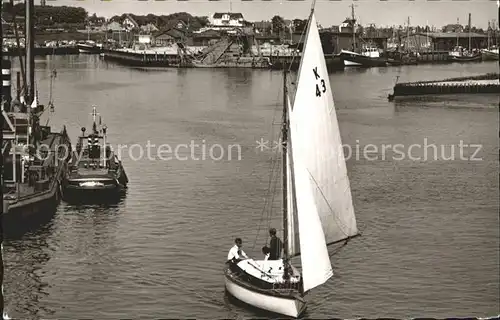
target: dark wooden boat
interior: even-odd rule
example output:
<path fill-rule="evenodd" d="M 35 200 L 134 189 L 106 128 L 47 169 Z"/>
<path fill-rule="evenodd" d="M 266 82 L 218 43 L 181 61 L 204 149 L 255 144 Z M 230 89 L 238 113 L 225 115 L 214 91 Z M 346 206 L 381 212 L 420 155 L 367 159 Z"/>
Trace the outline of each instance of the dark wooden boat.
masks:
<path fill-rule="evenodd" d="M 49 125 L 44 126 L 40 125 L 40 118 L 46 108 L 39 104 L 35 93 L 33 11 L 33 0 L 27 0 L 26 5 L 26 66 L 24 78 L 26 82 L 23 86 L 27 89 L 22 96 L 19 89 L 13 101 L 11 90 L 11 61 L 1 58 L 2 71 L 2 101 L 1 138 L 3 166 L 1 218 L 3 219 L 3 226 L 4 235 L 9 238 L 16 238 L 39 227 L 43 223 L 50 220 L 60 199 L 60 183 L 67 167 L 68 156 L 71 152 L 71 142 L 64 127 L 61 132 L 53 131 Z M 20 72 L 18 72 L 17 88 L 21 89 Z M 49 112 L 54 110 L 52 102 L 49 102 Z M 53 72 L 51 80 L 56 76 Z"/>
<path fill-rule="evenodd" d="M 392 54 L 390 58 L 387 58 L 387 61 L 388 65 L 392 66 L 413 65 L 417 65 L 418 63 L 418 58 L 414 55 L 405 53 L 401 53 L 395 52 L 397 53 Z"/>
<path fill-rule="evenodd" d="M 96 106 L 93 109 L 93 124 L 91 133 L 85 136 L 86 128 L 82 127 L 82 134 L 78 139 L 77 145 L 69 164 L 69 169 L 63 181 L 63 199 L 68 202 L 79 202 L 86 203 L 88 202 L 105 203 L 109 201 L 113 202 L 121 199 L 125 192 L 128 182 L 128 178 L 120 160 L 107 143 L 107 127 L 96 123 Z"/>

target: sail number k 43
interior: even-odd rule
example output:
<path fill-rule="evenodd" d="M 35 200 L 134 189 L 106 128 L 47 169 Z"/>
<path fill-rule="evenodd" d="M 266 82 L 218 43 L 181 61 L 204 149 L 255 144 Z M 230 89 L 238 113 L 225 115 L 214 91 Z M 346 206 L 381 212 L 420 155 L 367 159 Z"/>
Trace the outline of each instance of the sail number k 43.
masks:
<path fill-rule="evenodd" d="M 319 83 L 316 83 L 315 89 L 316 95 L 316 97 L 319 97 L 326 92 L 326 85 L 324 79 L 322 79 L 318 73 L 317 68 L 318 67 L 316 67 L 312 69 L 313 72 L 316 80 L 319 80 Z"/>

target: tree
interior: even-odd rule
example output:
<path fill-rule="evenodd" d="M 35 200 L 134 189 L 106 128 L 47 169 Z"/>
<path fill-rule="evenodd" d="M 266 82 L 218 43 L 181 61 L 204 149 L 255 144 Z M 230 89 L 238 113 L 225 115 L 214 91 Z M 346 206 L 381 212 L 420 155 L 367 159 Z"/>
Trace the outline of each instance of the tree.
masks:
<path fill-rule="evenodd" d="M 307 26 L 307 20 L 299 19 L 294 19 L 293 21 L 293 25 L 295 32 L 300 32 L 300 33 L 304 31 Z"/>
<path fill-rule="evenodd" d="M 272 25 L 273 33 L 281 33 L 281 31 L 283 31 L 285 26 L 284 19 L 281 17 L 276 15 L 271 19 Z"/>

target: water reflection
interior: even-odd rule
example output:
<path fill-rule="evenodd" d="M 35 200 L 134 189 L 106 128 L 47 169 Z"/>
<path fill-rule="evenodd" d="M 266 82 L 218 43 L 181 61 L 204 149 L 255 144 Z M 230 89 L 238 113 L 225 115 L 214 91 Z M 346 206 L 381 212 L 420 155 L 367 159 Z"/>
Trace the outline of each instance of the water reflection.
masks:
<path fill-rule="evenodd" d="M 5 258 L 4 262 L 6 270 L 5 289 L 6 312 L 13 318 L 23 318 L 40 319 L 45 315 L 53 313 L 39 301 L 48 295 L 47 289 L 50 287 L 49 283 L 43 279 L 47 270 L 44 268 L 54 254 L 55 248 L 49 246 L 47 240 L 50 235 L 53 231 L 53 223 L 39 228 L 38 231 L 25 235 L 22 239 L 18 240 L 7 241 L 4 249 Z M 15 297 L 15 305 L 10 302 L 12 297 Z"/>
<path fill-rule="evenodd" d="M 108 208 L 122 204 L 125 200 L 127 195 L 128 189 L 126 189 L 121 191 L 117 191 L 116 194 L 99 195 L 98 193 L 86 196 L 74 197 L 70 199 L 65 199 L 65 202 L 70 205 L 76 205 L 74 206 L 83 205 L 100 205 L 104 209 Z"/>

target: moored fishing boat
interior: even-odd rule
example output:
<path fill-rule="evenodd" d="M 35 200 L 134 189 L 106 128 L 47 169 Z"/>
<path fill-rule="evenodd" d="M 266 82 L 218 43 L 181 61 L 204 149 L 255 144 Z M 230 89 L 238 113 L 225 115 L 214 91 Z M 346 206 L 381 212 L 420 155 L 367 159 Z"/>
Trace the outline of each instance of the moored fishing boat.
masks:
<path fill-rule="evenodd" d="M 77 44 L 77 47 L 79 51 L 79 53 L 85 53 L 94 54 L 101 53 L 103 48 L 103 46 L 102 44 L 98 44 L 95 42 L 91 40 L 87 40 L 87 41 L 80 43 Z"/>
<path fill-rule="evenodd" d="M 362 53 L 352 52 L 354 51 L 342 50 L 338 55 L 343 59 L 345 67 L 380 67 L 387 66 L 387 60 L 380 57 L 380 53 L 376 47 L 370 46 L 363 48 Z"/>
<path fill-rule="evenodd" d="M 482 59 L 482 54 L 479 52 L 474 52 L 474 53 L 467 54 L 469 53 L 464 53 L 460 55 L 455 54 L 451 54 L 448 56 L 448 60 L 450 61 L 459 62 L 472 62 L 481 61 Z"/>
<path fill-rule="evenodd" d="M 1 218 L 3 219 L 4 233 L 7 237 L 17 237 L 28 231 L 36 228 L 51 218 L 60 199 L 60 183 L 67 166 L 67 161 L 71 148 L 70 140 L 64 127 L 61 132 L 53 131 L 49 125 L 40 125 L 40 119 L 46 110 L 44 106 L 38 103 L 35 88 L 34 51 L 34 27 L 33 23 L 34 9 L 33 0 L 26 0 L 26 67 L 23 75 L 25 92 L 21 92 L 20 77 L 18 73 L 18 88 L 16 99 L 12 100 L 11 91 L 11 62 L 2 58 L 2 116 L 1 122 L 3 171 L 2 196 L 3 201 Z M 54 111 L 53 102 L 49 101 L 49 112 Z M 55 76 L 54 72 L 51 76 L 51 82 Z"/>
<path fill-rule="evenodd" d="M 86 136 L 86 128 L 82 127 L 82 134 L 78 138 L 76 149 L 69 163 L 69 169 L 63 180 L 63 199 L 68 202 L 103 202 L 119 200 L 123 196 L 128 184 L 128 178 L 124 169 L 121 161 L 108 144 L 107 139 L 107 127 L 101 124 L 101 119 L 97 125 L 96 118 L 97 114 L 96 107 L 93 107 L 92 115 L 93 119 L 92 131 Z"/>
<path fill-rule="evenodd" d="M 499 49 L 497 48 L 492 48 L 488 49 L 483 49 L 481 52 L 483 61 L 498 61 L 499 59 Z"/>
<path fill-rule="evenodd" d="M 227 266 L 224 271 L 225 285 L 227 292 L 238 299 L 253 306 L 270 312 L 298 318 L 308 306 L 305 297 L 309 291 L 324 284 L 333 274 L 327 245 L 348 240 L 358 234 L 344 156 L 326 64 L 313 9 L 308 20 L 304 48 L 301 58 L 293 103 L 290 98 L 291 87 L 286 80 L 285 71 L 282 134 L 282 171 L 283 220 L 284 258 L 279 260 L 262 260 L 246 259 Z M 301 255 L 301 272 L 292 265 L 292 258 Z M 326 145 L 330 148 L 320 147 Z"/>

